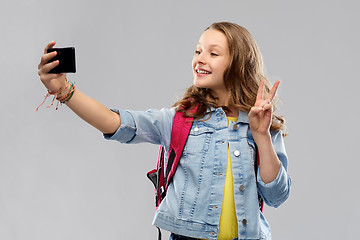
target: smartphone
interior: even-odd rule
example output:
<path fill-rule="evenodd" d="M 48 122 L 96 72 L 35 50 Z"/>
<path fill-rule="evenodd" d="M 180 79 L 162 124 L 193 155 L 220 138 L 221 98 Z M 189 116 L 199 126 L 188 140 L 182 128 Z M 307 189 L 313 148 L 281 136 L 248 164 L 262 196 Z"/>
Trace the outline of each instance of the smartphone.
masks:
<path fill-rule="evenodd" d="M 51 73 L 74 73 L 76 72 L 75 55 L 75 48 L 73 47 L 67 47 L 65 48 L 51 48 L 47 50 L 47 54 L 48 53 L 55 51 L 57 52 L 57 55 L 52 59 L 48 62 L 52 62 L 58 60 L 59 60 L 59 65 L 48 72 Z"/>

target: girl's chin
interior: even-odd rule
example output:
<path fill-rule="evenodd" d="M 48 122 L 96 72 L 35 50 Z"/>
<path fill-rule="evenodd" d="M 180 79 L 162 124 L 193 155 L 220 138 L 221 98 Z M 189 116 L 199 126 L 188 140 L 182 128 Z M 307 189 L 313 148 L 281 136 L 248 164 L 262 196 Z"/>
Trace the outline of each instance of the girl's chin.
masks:
<path fill-rule="evenodd" d="M 194 83 L 194 86 L 198 88 L 208 88 L 206 86 L 199 84 Z"/>
<path fill-rule="evenodd" d="M 205 82 L 197 79 L 194 79 L 194 86 L 198 87 L 199 88 L 208 88 L 209 86 L 208 87 L 206 83 L 203 83 Z"/>

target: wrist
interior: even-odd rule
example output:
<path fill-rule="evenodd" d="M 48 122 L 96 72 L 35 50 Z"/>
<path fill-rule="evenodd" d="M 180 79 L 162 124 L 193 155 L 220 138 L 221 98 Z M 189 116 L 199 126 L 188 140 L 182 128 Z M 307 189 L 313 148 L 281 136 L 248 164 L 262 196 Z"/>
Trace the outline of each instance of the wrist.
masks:
<path fill-rule="evenodd" d="M 48 89 L 48 92 L 45 97 L 43 101 L 36 109 L 36 111 L 44 104 L 46 100 L 49 96 L 54 95 L 54 97 L 50 105 L 46 107 L 48 107 L 48 108 L 54 104 L 55 99 L 58 100 L 58 103 L 56 107 L 56 111 L 58 108 L 59 101 L 61 103 L 66 103 L 71 99 L 74 94 L 75 90 L 75 86 L 74 83 L 69 83 L 69 82 L 66 77 L 65 79 L 65 86 L 60 88 L 59 90 L 53 92 Z"/>
<path fill-rule="evenodd" d="M 271 135 L 269 131 L 268 131 L 264 133 L 254 133 L 252 134 L 254 139 L 254 140 L 258 146 L 261 145 L 268 143 L 271 143 Z"/>
<path fill-rule="evenodd" d="M 56 95 L 56 99 L 58 99 L 62 97 L 68 93 L 71 86 L 71 83 L 66 79 L 65 85 L 61 88 L 55 93 L 54 94 Z"/>
<path fill-rule="evenodd" d="M 65 77 L 64 82 L 60 88 L 54 88 L 58 90 L 54 90 L 49 88 L 47 90 L 49 95 L 54 95 L 55 97 L 59 95 L 60 94 L 65 91 L 65 90 L 69 85 L 68 79 L 66 78 Z"/>

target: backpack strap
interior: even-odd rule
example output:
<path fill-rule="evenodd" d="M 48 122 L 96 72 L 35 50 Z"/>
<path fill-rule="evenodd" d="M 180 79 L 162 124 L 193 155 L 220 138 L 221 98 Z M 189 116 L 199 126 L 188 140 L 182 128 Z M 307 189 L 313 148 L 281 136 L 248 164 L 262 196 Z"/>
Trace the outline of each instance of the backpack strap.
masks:
<path fill-rule="evenodd" d="M 182 112 L 178 111 L 175 114 L 173 122 L 170 143 L 169 152 L 168 157 L 166 162 L 164 154 L 165 150 L 164 146 L 160 146 L 159 151 L 157 162 L 157 168 L 147 173 L 147 176 L 153 184 L 155 189 L 155 199 L 156 207 L 158 207 L 165 196 L 167 188 L 176 170 L 178 164 L 180 160 L 184 147 L 192 125 L 193 119 L 192 117 L 184 117 Z M 192 113 L 196 112 L 198 105 L 189 111 Z M 166 163 L 166 171 L 164 171 L 165 167 L 165 161 Z"/>
<path fill-rule="evenodd" d="M 182 112 L 177 111 L 174 118 L 172 127 L 171 138 L 168 154 L 166 169 L 164 176 L 164 182 L 163 186 L 160 191 L 161 198 L 165 197 L 168 186 L 172 179 L 173 175 L 174 175 L 179 162 L 191 128 L 192 127 L 193 119 L 192 117 L 184 117 Z M 196 112 L 198 105 L 189 111 L 192 113 Z"/>
<path fill-rule="evenodd" d="M 256 146 L 256 157 L 254 166 L 255 168 L 255 176 L 257 179 L 257 172 L 259 164 L 259 152 Z M 261 211 L 262 212 L 263 212 L 264 204 L 264 202 L 262 198 L 258 192 L 258 199 L 259 207 Z"/>
<path fill-rule="evenodd" d="M 170 146 L 165 175 L 165 190 L 166 190 L 175 172 L 179 162 L 185 145 L 192 126 L 193 121 L 193 117 L 184 117 L 182 112 L 176 112 L 173 123 L 172 130 Z M 191 113 L 197 112 L 198 104 L 196 107 L 190 110 Z"/>

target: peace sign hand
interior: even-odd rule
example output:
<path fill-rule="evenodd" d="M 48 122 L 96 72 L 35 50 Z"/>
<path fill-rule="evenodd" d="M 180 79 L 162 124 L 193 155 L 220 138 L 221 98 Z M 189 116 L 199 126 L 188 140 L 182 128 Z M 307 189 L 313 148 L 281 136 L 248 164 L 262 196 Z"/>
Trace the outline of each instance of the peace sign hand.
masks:
<path fill-rule="evenodd" d="M 281 81 L 276 81 L 266 99 L 264 99 L 263 95 L 263 91 L 265 80 L 262 80 L 259 86 L 255 104 L 250 110 L 248 114 L 249 123 L 252 133 L 254 137 L 260 135 L 268 135 L 269 131 L 272 121 L 272 107 L 271 103 L 276 93 L 278 87 Z"/>

